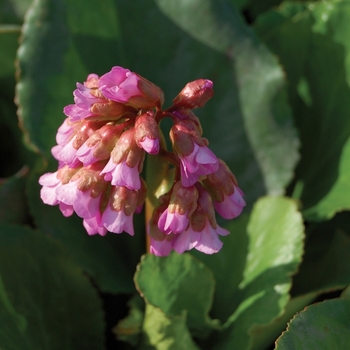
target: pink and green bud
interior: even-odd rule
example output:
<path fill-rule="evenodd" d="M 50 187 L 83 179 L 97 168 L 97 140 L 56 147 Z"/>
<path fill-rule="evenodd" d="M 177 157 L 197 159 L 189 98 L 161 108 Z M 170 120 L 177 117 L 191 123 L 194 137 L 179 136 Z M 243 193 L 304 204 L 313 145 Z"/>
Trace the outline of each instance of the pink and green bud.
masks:
<path fill-rule="evenodd" d="M 204 176 L 214 173 L 218 168 L 218 160 L 214 153 L 207 147 L 207 141 L 194 132 L 197 129 L 193 122 L 179 122 L 173 126 L 170 132 L 170 136 L 175 154 L 179 157 L 180 161 L 181 180 L 183 185 L 187 187 L 193 185 Z"/>
<path fill-rule="evenodd" d="M 83 163 L 84 167 L 100 160 L 109 159 L 111 152 L 113 149 L 117 140 L 123 132 L 125 126 L 122 124 L 112 125 L 114 124 L 106 124 L 101 128 L 95 131 L 76 152 L 76 157 Z"/>
<path fill-rule="evenodd" d="M 143 114 L 142 114 L 136 118 L 135 125 L 135 138 L 136 144 L 150 154 L 158 154 L 160 147 L 160 134 L 158 124 L 155 119 L 153 111 L 149 111 Z"/>
<path fill-rule="evenodd" d="M 226 164 L 220 159 L 218 169 L 215 173 L 208 176 L 203 182 L 204 185 L 209 192 L 214 202 L 215 209 L 223 218 L 228 219 L 232 219 L 240 215 L 243 209 L 246 204 L 243 198 L 244 194 L 238 186 L 236 178 L 232 173 Z"/>
<path fill-rule="evenodd" d="M 134 130 L 133 128 L 123 132 L 111 153 L 111 157 L 101 173 L 106 175 L 104 177 L 106 181 L 111 181 L 111 184 L 115 186 L 123 186 L 133 190 L 139 190 L 141 187 L 141 182 L 139 174 L 142 170 L 145 154 L 144 150 L 140 149 L 136 144 L 134 134 Z"/>
<path fill-rule="evenodd" d="M 128 105 L 138 109 L 150 109 L 156 107 L 160 107 L 164 101 L 163 93 L 161 89 L 149 81 L 135 73 L 134 73 L 127 69 L 117 66 L 112 68 L 112 70 L 101 77 L 99 81 L 99 88 L 103 95 L 110 100 Z"/>
<path fill-rule="evenodd" d="M 162 214 L 159 219 L 158 224 L 159 229 L 163 232 L 168 234 L 173 233 L 177 234 L 182 232 L 186 230 L 188 226 L 189 222 L 189 218 L 192 214 L 196 208 L 198 195 L 198 192 L 195 186 L 186 187 L 182 186 L 181 182 L 176 182 L 172 190 L 168 207 Z"/>
<path fill-rule="evenodd" d="M 205 104 L 214 94 L 212 81 L 205 79 L 200 79 L 187 83 L 186 85 L 176 97 L 173 101 L 173 107 L 185 107 L 191 109 L 203 107 Z"/>

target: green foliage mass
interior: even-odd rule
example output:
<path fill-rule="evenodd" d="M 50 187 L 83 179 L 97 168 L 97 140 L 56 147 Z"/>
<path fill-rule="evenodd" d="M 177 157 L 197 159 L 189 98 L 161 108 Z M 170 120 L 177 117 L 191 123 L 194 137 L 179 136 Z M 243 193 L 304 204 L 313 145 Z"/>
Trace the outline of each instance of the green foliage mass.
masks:
<path fill-rule="evenodd" d="M 0 323 L 0 349 L 7 349 L 209 349 L 269 349 L 275 345 L 277 349 L 345 349 L 349 343 L 350 311 L 349 299 L 350 269 L 350 1 L 210 0 L 147 1 L 106 0 L 102 2 L 77 0 L 0 0 Z M 64 120 L 63 107 L 72 103 L 76 82 L 83 82 L 89 73 L 103 74 L 118 64 L 142 75 L 163 89 L 166 107 L 187 82 L 201 78 L 213 80 L 215 95 L 198 114 L 211 149 L 230 166 L 245 194 L 247 206 L 240 218 L 219 223 L 230 231 L 220 252 L 210 256 L 197 252 L 160 258 L 145 253 L 144 215 L 135 216 L 135 238 L 126 234 L 88 237 L 77 215 L 65 219 L 56 207 L 48 207 L 40 201 L 38 178 L 45 172 L 55 171 L 57 165 L 50 154 L 58 127 Z"/>

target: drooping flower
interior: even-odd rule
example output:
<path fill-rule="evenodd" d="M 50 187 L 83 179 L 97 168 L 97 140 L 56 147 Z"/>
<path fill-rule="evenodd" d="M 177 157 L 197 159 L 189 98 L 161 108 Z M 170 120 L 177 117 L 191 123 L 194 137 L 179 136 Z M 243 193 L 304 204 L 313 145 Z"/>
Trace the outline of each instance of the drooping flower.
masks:
<path fill-rule="evenodd" d="M 160 216 L 158 222 L 158 226 L 161 231 L 165 233 L 180 233 L 186 230 L 188 226 L 190 217 L 194 211 L 197 204 L 198 192 L 195 186 L 187 187 L 182 186 L 181 182 L 177 182 L 173 187 L 168 206 Z"/>
<path fill-rule="evenodd" d="M 101 173 L 101 174 L 105 174 L 104 179 L 111 182 L 112 185 L 126 187 L 133 190 L 139 190 L 141 186 L 140 172 L 141 172 L 145 155 L 145 152 L 137 146 L 134 136 L 134 129 L 130 129 L 122 133 L 111 153 L 111 157 Z"/>
<path fill-rule="evenodd" d="M 186 229 L 175 231 L 169 230 L 165 233 L 159 226 L 161 216 L 158 212 L 159 219 L 157 228 L 154 224 L 149 226 L 149 234 L 151 237 L 151 252 L 156 255 L 161 256 L 166 256 L 173 250 L 180 254 L 193 248 L 206 254 L 210 254 L 217 253 L 222 247 L 223 243 L 220 241 L 219 236 L 224 236 L 229 234 L 229 232 L 218 225 L 215 218 L 215 213 L 212 201 L 208 192 L 200 185 L 196 185 L 199 195 L 195 209 L 191 215 L 188 223 Z"/>
<path fill-rule="evenodd" d="M 146 193 L 146 189 L 143 185 L 139 191 L 132 190 L 125 187 L 115 186 L 111 193 L 109 202 L 107 206 L 102 215 L 101 221 L 104 227 L 110 231 L 116 233 L 121 233 L 124 231 L 128 233 L 132 236 L 134 235 L 133 218 L 133 214 L 136 212 L 137 208 L 141 206 L 144 201 Z"/>
<path fill-rule="evenodd" d="M 218 168 L 218 160 L 214 153 L 207 147 L 207 141 L 198 134 L 198 128 L 192 120 L 180 120 L 171 128 L 170 135 L 174 151 L 180 160 L 181 181 L 184 186 L 192 186 L 203 176 L 214 173 Z"/>
<path fill-rule="evenodd" d="M 221 160 L 219 160 L 219 167 L 217 171 L 213 174 L 207 176 L 203 183 L 213 198 L 214 204 L 216 210 L 223 218 L 228 219 L 232 219 L 240 215 L 243 209 L 246 204 L 243 198 L 244 194 L 238 186 L 236 178 L 232 173 L 226 164 Z"/>

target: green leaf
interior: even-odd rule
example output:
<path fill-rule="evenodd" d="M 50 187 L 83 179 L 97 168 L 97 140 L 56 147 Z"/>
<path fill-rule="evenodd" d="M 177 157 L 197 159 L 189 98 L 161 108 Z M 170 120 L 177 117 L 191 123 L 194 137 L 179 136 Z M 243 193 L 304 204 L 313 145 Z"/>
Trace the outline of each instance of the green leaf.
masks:
<path fill-rule="evenodd" d="M 146 307 L 146 312 L 143 327 L 144 337 L 142 349 L 173 350 L 200 350 L 193 341 L 186 325 L 186 313 L 184 310 L 181 315 L 171 316 L 167 315 L 160 309 L 148 304 Z"/>
<path fill-rule="evenodd" d="M 350 341 L 350 335 L 349 331 L 350 325 L 350 300 L 337 300 L 335 299 L 312 305 L 307 308 L 292 319 L 287 329 L 276 342 L 275 350 L 306 349 L 317 349 L 321 350 L 336 349 L 346 349 Z"/>
<path fill-rule="evenodd" d="M 21 24 L 23 21 L 24 16 L 28 8 L 32 2 L 34 0 L 0 0 L 0 23 L 15 24 Z"/>
<path fill-rule="evenodd" d="M 302 157 L 296 172 L 296 180 L 293 196 L 301 200 L 307 220 L 322 220 L 330 218 L 337 212 L 346 209 L 350 209 L 349 188 L 350 177 L 349 148 L 350 122 L 349 117 L 350 107 L 347 101 L 350 91 L 350 46 L 348 38 L 350 27 L 350 2 L 322 1 L 313 3 L 285 3 L 275 10 L 261 17 L 256 27 L 258 33 L 284 65 L 290 85 L 289 92 L 295 118 L 302 142 Z"/>
<path fill-rule="evenodd" d="M 138 267 L 134 278 L 136 287 L 140 294 L 147 303 L 159 308 L 168 316 L 180 316 L 184 310 L 187 315 L 187 320 L 188 328 L 200 337 L 204 337 L 208 335 L 208 331 L 217 325 L 217 321 L 209 319 L 209 311 L 211 307 L 214 290 L 214 279 L 210 270 L 202 263 L 198 261 L 188 254 L 180 254 L 172 253 L 170 256 L 162 258 L 157 257 L 153 255 L 144 255 Z"/>
<path fill-rule="evenodd" d="M 0 334 L 0 347 L 8 350 L 30 349 L 103 349 L 103 315 L 101 307 L 101 302 L 94 289 L 81 271 L 62 250 L 59 246 L 50 239 L 33 230 L 19 226 L 0 224 L 0 321 L 1 325 Z"/>
<path fill-rule="evenodd" d="M 224 1 L 196 0 L 171 2 L 163 0 L 156 0 L 157 4 L 166 15 L 185 32 L 212 50 L 208 57 L 215 57 L 215 50 L 226 57 L 226 64 L 222 64 L 216 72 L 225 82 L 219 80 L 219 97 L 211 109 L 205 108 L 210 112 L 210 116 L 218 115 L 220 117 L 212 125 L 212 132 L 221 138 L 220 142 L 221 148 L 226 148 L 225 156 L 235 147 L 228 146 L 233 142 L 235 146 L 241 141 L 241 137 L 236 139 L 235 132 L 244 132 L 254 153 L 260 169 L 250 169 L 249 177 L 256 176 L 258 170 L 262 174 L 266 191 L 271 194 L 280 194 L 284 192 L 284 188 L 292 178 L 294 167 L 298 159 L 298 139 L 292 123 L 292 115 L 287 102 L 284 75 L 282 70 L 276 59 L 257 39 L 253 33 L 244 23 L 237 10 Z M 245 125 L 239 124 L 238 130 L 234 130 L 233 120 L 236 124 L 241 117 Z M 206 57 L 202 54 L 196 62 L 206 62 Z M 224 145 L 222 135 L 226 136 L 229 141 Z M 206 128 L 206 122 L 203 130 L 211 130 Z M 245 178 L 238 175 L 239 180 Z"/>
<path fill-rule="evenodd" d="M 93 236 L 89 236 L 86 232 L 82 224 L 82 219 L 74 215 L 68 218 L 64 217 L 57 207 L 51 207 L 44 204 L 40 198 L 40 187 L 38 183 L 38 173 L 42 174 L 42 170 L 37 170 L 32 172 L 28 186 L 28 193 L 30 209 L 36 224 L 42 232 L 54 238 L 61 243 L 78 265 L 91 276 L 102 292 L 103 291 L 109 293 L 131 293 L 136 292 L 133 283 L 133 275 L 137 264 L 141 255 L 145 250 L 144 235 L 144 228 L 140 227 L 140 223 L 135 224 L 135 237 L 132 237 L 125 233 L 118 235 L 109 232 L 104 238 L 98 235 Z"/>
<path fill-rule="evenodd" d="M 249 240 L 247 248 L 247 259 L 241 275 L 243 277 L 232 294 L 239 303 L 225 325 L 227 329 L 222 335 L 218 335 L 214 342 L 223 348 L 230 348 L 245 349 L 254 344 L 255 338 L 259 336 L 256 330 L 260 327 L 267 325 L 276 318 L 283 315 L 290 298 L 289 293 L 291 286 L 291 275 L 296 272 L 302 258 L 304 233 L 302 217 L 298 211 L 296 203 L 288 198 L 278 197 L 266 197 L 259 200 L 254 207 L 249 222 L 247 229 Z M 223 272 L 229 281 L 231 273 Z M 230 267 L 235 264 L 233 255 Z M 229 298 L 225 303 L 230 303 Z M 215 271 L 216 275 L 221 272 Z"/>
<path fill-rule="evenodd" d="M 23 224 L 27 222 L 29 218 L 28 208 L 26 196 L 25 197 L 26 178 L 28 174 L 28 169 L 24 167 L 21 171 L 14 176 L 10 178 L 0 181 L 0 203 L 5 203 L 7 204 L 0 207 L 0 223 L 12 223 Z"/>
<path fill-rule="evenodd" d="M 17 86 L 17 99 L 21 121 L 28 134 L 32 147 L 47 155 L 55 142 L 55 135 L 58 127 L 65 118 L 62 112 L 64 106 L 73 102 L 72 93 L 75 87 L 75 83 L 84 81 L 89 73 L 104 74 L 117 62 L 121 60 L 118 48 L 120 44 L 118 22 L 113 1 L 106 0 L 102 6 L 94 2 L 87 2 L 83 0 L 39 0 L 34 2 L 28 14 L 23 28 L 22 41 L 18 52 L 19 68 L 19 82 Z"/>

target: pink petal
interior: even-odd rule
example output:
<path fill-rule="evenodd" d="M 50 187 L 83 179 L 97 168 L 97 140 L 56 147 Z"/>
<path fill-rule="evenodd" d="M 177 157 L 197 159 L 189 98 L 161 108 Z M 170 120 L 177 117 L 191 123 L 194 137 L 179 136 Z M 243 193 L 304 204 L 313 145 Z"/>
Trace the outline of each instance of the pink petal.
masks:
<path fill-rule="evenodd" d="M 211 254 L 216 253 L 222 248 L 223 244 L 220 240 L 219 240 L 217 232 L 212 228 L 210 224 L 207 219 L 206 225 L 202 232 L 201 233 L 201 237 L 195 248 L 196 249 L 206 254 Z"/>
<path fill-rule="evenodd" d="M 152 154 L 158 154 L 160 147 L 159 143 L 159 139 L 151 139 L 146 137 L 144 141 L 141 141 L 139 142 L 142 147 L 147 153 Z"/>
<path fill-rule="evenodd" d="M 162 241 L 157 241 L 152 238 L 150 240 L 150 253 L 155 255 L 158 256 L 168 256 L 172 250 L 173 246 L 173 240 L 169 241 L 165 239 Z"/>
<path fill-rule="evenodd" d="M 56 193 L 58 200 L 62 202 L 67 205 L 74 205 L 78 198 L 78 193 L 79 189 L 77 188 L 78 182 L 79 181 L 73 181 L 61 186 L 57 188 Z"/>
<path fill-rule="evenodd" d="M 197 245 L 200 238 L 200 232 L 194 231 L 190 226 L 187 230 L 176 236 L 176 238 L 174 244 L 174 249 L 177 253 L 181 254 L 185 251 L 191 250 L 193 248 Z"/>
<path fill-rule="evenodd" d="M 59 208 L 62 213 L 65 217 L 69 217 L 69 216 L 73 215 L 74 211 L 74 210 L 73 206 L 69 205 L 67 205 L 61 202 L 60 204 L 59 202 Z"/>
<path fill-rule="evenodd" d="M 85 228 L 88 234 L 91 235 L 98 234 L 102 236 L 105 236 L 107 232 L 107 229 L 103 226 L 100 224 L 101 218 L 100 214 L 99 216 L 90 218 L 91 219 L 84 219 L 83 221 L 83 225 Z"/>
<path fill-rule="evenodd" d="M 123 210 L 117 212 L 117 211 L 112 210 L 110 206 L 108 205 L 106 209 L 102 215 L 102 222 L 105 228 L 109 231 L 115 233 L 121 233 L 124 231 L 128 233 L 132 236 L 134 235 L 133 221 L 133 217 L 132 215 L 128 216 L 123 212 Z"/>
<path fill-rule="evenodd" d="M 77 198 L 73 205 L 74 209 L 78 216 L 79 216 L 85 219 L 89 219 L 98 215 L 99 215 L 100 199 L 100 195 L 96 198 L 92 198 L 90 194 L 92 192 L 90 191 L 82 191 L 78 190 L 77 193 Z"/>

